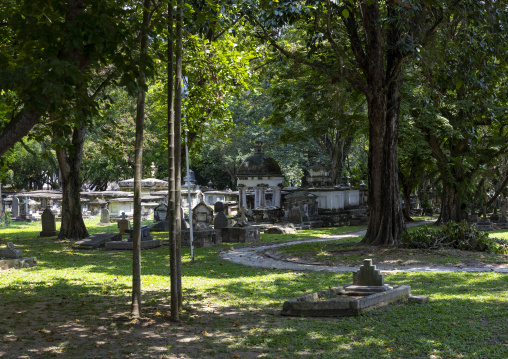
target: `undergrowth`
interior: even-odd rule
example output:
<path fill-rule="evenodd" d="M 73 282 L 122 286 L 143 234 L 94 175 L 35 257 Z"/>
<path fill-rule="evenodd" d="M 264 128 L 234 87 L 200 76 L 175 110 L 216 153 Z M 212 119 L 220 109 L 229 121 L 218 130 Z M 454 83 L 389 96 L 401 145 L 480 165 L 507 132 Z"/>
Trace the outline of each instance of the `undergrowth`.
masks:
<path fill-rule="evenodd" d="M 479 231 L 475 225 L 470 225 L 465 221 L 458 223 L 451 221 L 443 226 L 438 230 L 433 230 L 426 226 L 420 227 L 413 231 L 405 233 L 399 237 L 399 247 L 406 248 L 435 249 L 450 248 L 469 251 L 474 251 L 487 252 L 499 254 L 508 254 L 508 241 L 504 239 L 489 236 L 488 232 Z"/>

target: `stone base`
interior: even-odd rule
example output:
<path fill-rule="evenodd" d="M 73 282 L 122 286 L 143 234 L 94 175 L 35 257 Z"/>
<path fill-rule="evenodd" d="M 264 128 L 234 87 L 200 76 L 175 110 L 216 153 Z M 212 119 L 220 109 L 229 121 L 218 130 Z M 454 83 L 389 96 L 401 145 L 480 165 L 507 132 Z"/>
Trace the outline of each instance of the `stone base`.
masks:
<path fill-rule="evenodd" d="M 221 237 L 216 230 L 209 228 L 211 229 L 196 230 L 195 228 L 193 231 L 193 247 L 198 248 L 204 247 L 208 247 L 221 244 Z M 181 241 L 182 247 L 190 247 L 190 229 L 186 229 L 181 231 Z"/>
<path fill-rule="evenodd" d="M 99 233 L 78 241 L 73 244 L 73 248 L 78 249 L 92 249 L 105 246 L 105 242 L 106 243 L 114 239 L 119 235 L 115 233 Z"/>
<path fill-rule="evenodd" d="M 407 298 L 411 295 L 411 290 L 410 286 L 395 286 L 391 289 L 379 292 L 370 291 L 358 291 L 358 286 L 345 285 L 314 293 L 285 302 L 282 310 L 281 315 L 294 316 L 327 317 L 357 316 L 376 308 L 389 304 L 391 302 Z"/>
<path fill-rule="evenodd" d="M 35 257 L 21 257 L 23 258 L 9 259 L 0 259 L 0 270 L 5 270 L 13 268 L 15 269 L 33 267 L 37 262 L 37 258 Z"/>
<path fill-rule="evenodd" d="M 59 232 L 59 231 L 54 230 L 56 231 L 41 231 L 40 233 L 40 237 L 47 237 L 58 236 Z"/>
<path fill-rule="evenodd" d="M 492 223 L 488 222 L 478 222 L 477 225 L 477 229 L 480 231 L 490 231 L 494 230 L 494 227 Z"/>
<path fill-rule="evenodd" d="M 132 250 L 133 248 L 133 242 L 125 241 L 111 241 L 105 243 L 105 249 L 108 250 Z M 161 239 L 156 239 L 154 240 L 144 240 L 140 242 L 141 244 L 141 249 L 147 249 L 159 247 L 163 244 Z"/>
<path fill-rule="evenodd" d="M 106 223 L 101 222 L 97 223 L 97 225 L 102 226 L 107 226 L 113 224 L 111 222 L 107 223 Z"/>
<path fill-rule="evenodd" d="M 246 227 L 226 227 L 221 230 L 222 241 L 228 243 L 235 243 L 256 242 L 260 242 L 260 232 L 258 228 L 250 226 Z"/>

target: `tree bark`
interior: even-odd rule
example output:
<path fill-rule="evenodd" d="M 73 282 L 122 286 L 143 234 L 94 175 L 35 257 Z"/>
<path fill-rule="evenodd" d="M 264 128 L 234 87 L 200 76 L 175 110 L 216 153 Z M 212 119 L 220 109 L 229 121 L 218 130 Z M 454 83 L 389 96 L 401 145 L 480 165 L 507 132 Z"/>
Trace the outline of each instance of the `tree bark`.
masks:
<path fill-rule="evenodd" d="M 182 106 L 182 67 L 183 45 L 182 41 L 183 15 L 183 0 L 178 0 L 177 4 L 176 33 L 177 42 L 176 53 L 175 95 L 175 119 L 174 123 L 175 145 L 175 202 L 176 207 L 175 210 L 176 225 L 175 229 L 176 239 L 176 262 L 178 294 L 178 306 L 180 311 L 183 304 L 181 262 L 181 174 L 182 155 L 181 144 L 181 128 Z"/>
<path fill-rule="evenodd" d="M 461 194 L 455 185 L 449 181 L 445 178 L 442 178 L 443 191 L 441 198 L 441 212 L 438 220 L 435 225 L 439 225 L 447 223 L 451 221 L 459 222 L 462 221 L 461 200 Z"/>
<path fill-rule="evenodd" d="M 33 127 L 38 123 L 41 118 L 41 115 L 35 111 L 20 111 L 14 118 L 7 126 L 3 128 L 0 132 L 0 157 L 2 156 L 19 141 L 28 134 Z"/>
<path fill-rule="evenodd" d="M 136 108 L 137 109 L 135 122 L 136 124 L 134 178 L 134 205 L 133 228 L 133 263 L 132 292 L 131 315 L 136 318 L 141 316 L 141 306 L 142 302 L 141 295 L 141 197 L 141 186 L 143 162 L 142 163 L 143 149 L 143 136 L 145 111 L 145 95 L 146 77 L 141 65 L 138 82 L 138 92 Z M 150 0 L 144 0 L 143 5 L 143 19 L 140 36 L 140 49 L 141 59 L 148 54 L 148 38 L 149 16 Z"/>
<path fill-rule="evenodd" d="M 168 192 L 168 207 L 167 218 L 169 230 L 170 277 L 171 297 L 171 319 L 174 321 L 179 321 L 178 287 L 177 250 L 177 213 L 179 209 L 177 205 L 176 184 L 176 161 L 175 124 L 174 103 L 173 99 L 174 91 L 173 41 L 173 13 L 172 3 L 168 2 L 168 48 L 167 59 L 168 63 L 167 67 L 168 85 L 167 84 L 168 91 L 167 95 L 168 109 Z"/>
<path fill-rule="evenodd" d="M 57 150 L 57 156 L 60 168 L 62 179 L 62 215 L 61 228 L 59 234 L 59 239 L 80 239 L 85 238 L 89 235 L 83 220 L 80 199 L 81 184 L 80 175 L 80 170 L 83 153 L 83 148 L 86 131 L 86 125 L 81 125 L 73 130 L 72 141 L 72 148 L 65 150 Z"/>
<path fill-rule="evenodd" d="M 364 64 L 364 72 L 368 86 L 366 93 L 368 108 L 369 130 L 369 153 L 368 157 L 369 181 L 369 205 L 370 213 L 367 233 L 361 242 L 373 245 L 392 245 L 397 243 L 398 236 L 405 231 L 405 224 L 399 198 L 398 171 L 398 137 L 402 79 L 401 71 L 402 63 L 402 57 L 395 45 L 401 36 L 396 23 L 391 23 L 387 33 L 386 46 L 381 30 L 379 6 L 378 1 L 361 4 L 363 19 L 367 41 L 365 48 L 366 57 L 361 59 Z M 391 7 L 388 14 L 394 11 Z"/>

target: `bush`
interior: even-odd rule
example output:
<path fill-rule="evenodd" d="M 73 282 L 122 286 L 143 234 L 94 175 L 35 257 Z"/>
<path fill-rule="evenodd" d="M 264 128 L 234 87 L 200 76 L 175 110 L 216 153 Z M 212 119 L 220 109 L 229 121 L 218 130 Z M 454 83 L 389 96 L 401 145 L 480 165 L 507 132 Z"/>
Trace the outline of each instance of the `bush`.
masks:
<path fill-rule="evenodd" d="M 479 251 L 486 251 L 501 254 L 508 254 L 508 241 L 496 238 L 490 238 L 487 232 L 478 231 L 476 225 L 469 226 L 466 221 L 458 223 L 452 221 L 444 225 L 440 230 L 432 231 L 427 227 L 423 227 L 418 229 L 412 233 L 407 232 L 399 237 L 399 247 L 406 248 L 441 249 L 442 248 L 453 248 L 462 250 Z"/>

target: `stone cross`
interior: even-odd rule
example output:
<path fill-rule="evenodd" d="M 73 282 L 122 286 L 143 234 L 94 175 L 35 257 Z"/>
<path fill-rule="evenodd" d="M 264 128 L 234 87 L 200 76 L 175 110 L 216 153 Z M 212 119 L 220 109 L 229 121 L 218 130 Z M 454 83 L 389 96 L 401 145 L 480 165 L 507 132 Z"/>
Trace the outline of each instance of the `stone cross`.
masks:
<path fill-rule="evenodd" d="M 240 221 L 243 222 L 243 221 L 246 222 L 248 221 L 246 215 L 246 214 L 248 211 L 243 205 L 239 211 L 241 214 Z"/>
<path fill-rule="evenodd" d="M 364 263 L 357 272 L 353 273 L 353 284 L 361 286 L 384 286 L 384 275 L 378 270 L 377 270 L 375 265 L 372 265 L 372 259 L 364 259 Z"/>
<path fill-rule="evenodd" d="M 126 212 L 122 212 L 121 217 L 122 220 L 125 220 L 127 217 L 125 213 Z"/>

